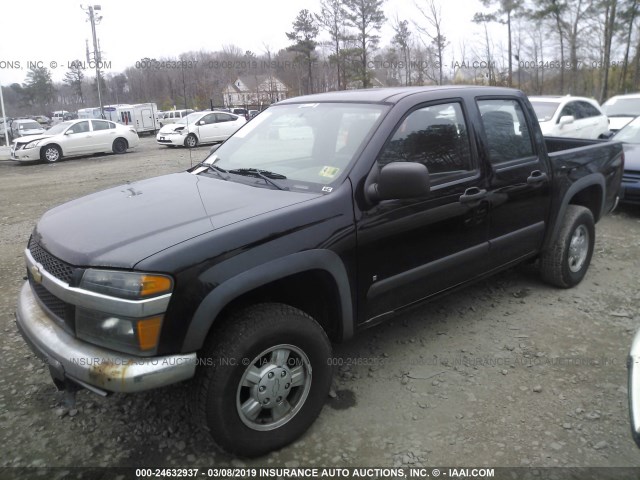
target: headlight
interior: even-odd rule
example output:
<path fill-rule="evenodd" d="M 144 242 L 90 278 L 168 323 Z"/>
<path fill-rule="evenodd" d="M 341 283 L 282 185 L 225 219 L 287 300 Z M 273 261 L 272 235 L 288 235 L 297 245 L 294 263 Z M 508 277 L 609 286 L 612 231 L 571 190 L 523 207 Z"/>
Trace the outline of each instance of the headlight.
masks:
<path fill-rule="evenodd" d="M 76 336 L 93 344 L 102 346 L 117 351 L 144 356 L 154 355 L 156 353 L 163 319 L 162 315 L 145 318 L 118 317 L 105 313 L 76 307 Z"/>
<path fill-rule="evenodd" d="M 79 287 L 90 291 L 116 297 L 135 300 L 143 299 L 170 293 L 173 287 L 173 281 L 169 276 L 161 275 L 93 269 L 87 269 L 84 273 L 80 283 Z"/>
<path fill-rule="evenodd" d="M 41 140 L 35 140 L 37 141 L 33 141 L 27 144 L 22 148 L 26 149 L 31 149 L 36 147 L 40 144 Z"/>

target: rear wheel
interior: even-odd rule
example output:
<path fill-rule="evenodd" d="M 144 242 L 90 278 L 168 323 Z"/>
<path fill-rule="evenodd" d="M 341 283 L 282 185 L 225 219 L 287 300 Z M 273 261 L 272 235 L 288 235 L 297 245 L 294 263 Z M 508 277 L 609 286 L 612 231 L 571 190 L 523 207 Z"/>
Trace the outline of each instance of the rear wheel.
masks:
<path fill-rule="evenodd" d="M 54 145 L 47 145 L 41 149 L 40 154 L 41 160 L 47 162 L 52 163 L 56 162 L 62 158 L 62 154 L 61 150 L 58 146 Z"/>
<path fill-rule="evenodd" d="M 122 138 L 118 138 L 114 140 L 112 147 L 113 152 L 117 154 L 124 154 L 128 148 L 128 144 L 126 140 Z"/>
<path fill-rule="evenodd" d="M 319 414 L 326 400 L 331 381 L 332 371 L 330 364 L 331 346 L 326 334 L 317 322 L 300 310 L 281 304 L 260 304 L 248 308 L 229 318 L 222 327 L 213 332 L 203 352 L 194 384 L 195 402 L 198 423 L 206 426 L 217 445 L 226 452 L 249 457 L 255 457 L 289 444 L 305 432 Z"/>
<path fill-rule="evenodd" d="M 595 241 L 595 223 L 591 211 L 585 207 L 574 205 L 569 205 L 563 220 L 563 224 L 555 241 L 541 256 L 541 273 L 544 280 L 558 287 L 567 288 L 575 286 L 582 281 L 588 269 L 593 252 Z"/>
<path fill-rule="evenodd" d="M 186 138 L 184 144 L 187 148 L 195 148 L 198 144 L 198 140 L 195 134 L 189 134 Z"/>

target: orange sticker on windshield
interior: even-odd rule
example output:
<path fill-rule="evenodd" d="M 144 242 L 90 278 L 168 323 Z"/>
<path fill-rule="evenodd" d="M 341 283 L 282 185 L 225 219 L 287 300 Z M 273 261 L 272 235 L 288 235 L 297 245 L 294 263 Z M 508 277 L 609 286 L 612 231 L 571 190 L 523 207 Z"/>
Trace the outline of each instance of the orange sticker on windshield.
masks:
<path fill-rule="evenodd" d="M 320 176 L 332 178 L 336 176 L 339 172 L 339 168 L 335 167 L 328 166 L 324 166 L 319 173 Z"/>

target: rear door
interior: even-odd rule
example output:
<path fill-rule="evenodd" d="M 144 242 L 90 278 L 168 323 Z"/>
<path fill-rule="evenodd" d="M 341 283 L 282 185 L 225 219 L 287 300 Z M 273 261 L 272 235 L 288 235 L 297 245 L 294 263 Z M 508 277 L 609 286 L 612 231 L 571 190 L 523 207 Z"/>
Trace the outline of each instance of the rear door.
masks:
<path fill-rule="evenodd" d="M 93 152 L 105 152 L 111 150 L 113 142 L 115 138 L 115 129 L 110 126 L 114 125 L 111 122 L 103 120 L 91 120 L 93 131 L 94 142 L 91 147 Z"/>
<path fill-rule="evenodd" d="M 216 140 L 225 140 L 235 132 L 241 126 L 241 122 L 240 117 L 224 113 L 216 113 L 216 121 L 217 129 L 216 133 L 217 137 Z"/>
<path fill-rule="evenodd" d="M 364 323 L 375 323 L 394 311 L 474 278 L 486 268 L 488 248 L 488 210 L 486 200 L 487 186 L 475 153 L 475 143 L 468 128 L 468 118 L 462 99 L 453 99 L 422 104 L 405 115 L 387 141 L 373 167 L 379 169 L 392 162 L 416 162 L 424 164 L 430 172 L 431 192 L 423 198 L 386 200 L 362 211 L 356 222 L 358 242 L 358 275 L 359 305 L 362 305 L 360 319 Z"/>
<path fill-rule="evenodd" d="M 585 101 L 577 101 L 577 103 L 581 113 L 581 121 L 584 122 L 583 138 L 590 139 L 597 139 L 599 135 L 607 131 L 608 129 L 608 120 L 599 110 L 589 103 Z"/>
<path fill-rule="evenodd" d="M 491 218 L 489 239 L 491 267 L 498 268 L 539 251 L 546 228 L 550 202 L 549 173 L 544 151 L 538 151 L 537 146 L 543 142 L 540 132 L 532 126 L 530 118 L 535 118 L 532 108 L 529 115 L 525 115 L 526 108 L 519 98 L 496 98 L 482 97 L 477 100 L 484 132 L 485 153 L 492 168 L 490 177 L 488 198 Z"/>

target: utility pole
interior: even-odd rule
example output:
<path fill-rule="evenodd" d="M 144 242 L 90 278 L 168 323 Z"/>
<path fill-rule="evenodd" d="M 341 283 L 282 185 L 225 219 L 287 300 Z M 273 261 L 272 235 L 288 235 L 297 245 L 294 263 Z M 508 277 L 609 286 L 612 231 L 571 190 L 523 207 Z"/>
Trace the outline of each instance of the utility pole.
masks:
<path fill-rule="evenodd" d="M 81 8 L 86 11 L 91 24 L 94 52 L 94 58 L 96 70 L 96 77 L 98 96 L 99 106 L 102 119 L 104 116 L 103 105 L 101 91 L 101 73 L 100 69 L 101 65 L 101 51 L 100 53 L 96 32 L 96 23 L 100 22 L 102 18 L 99 14 L 97 17 L 95 12 L 101 11 L 101 5 L 92 5 L 85 7 L 81 5 Z"/>
<path fill-rule="evenodd" d="M 0 103 L 2 112 L 3 122 L 4 134 L 5 138 L 6 146 L 9 146 L 8 125 L 7 119 L 6 116 L 4 103 L 2 90 L 2 86 L 0 83 Z"/>

